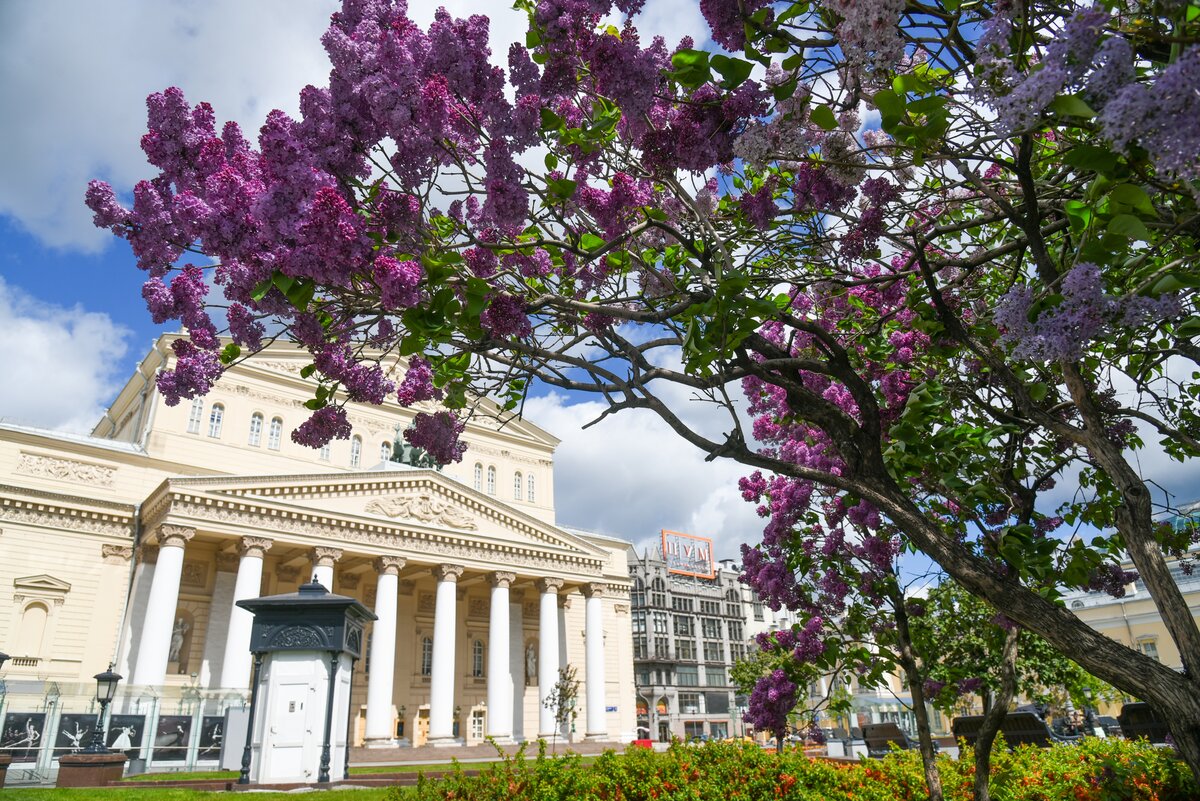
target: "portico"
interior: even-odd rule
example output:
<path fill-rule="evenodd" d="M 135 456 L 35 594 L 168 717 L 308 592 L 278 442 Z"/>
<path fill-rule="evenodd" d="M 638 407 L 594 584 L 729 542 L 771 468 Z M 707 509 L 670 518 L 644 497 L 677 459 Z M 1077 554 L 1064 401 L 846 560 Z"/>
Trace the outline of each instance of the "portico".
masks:
<path fill-rule="evenodd" d="M 623 687 L 608 680 L 603 644 L 608 633 L 627 625 L 627 577 L 608 567 L 611 555 L 605 548 L 538 520 L 520 516 L 435 471 L 405 469 L 349 476 L 188 478 L 167 480 L 144 507 L 144 530 L 159 546 L 157 563 L 148 576 L 146 612 L 129 620 L 137 654 L 123 654 L 137 683 L 153 686 L 199 671 L 202 658 L 221 665 L 208 670 L 212 689 L 246 690 L 250 680 L 249 627 L 234 602 L 251 596 L 289 592 L 313 576 L 331 590 L 363 601 L 379 618 L 368 629 L 367 658 L 357 665 L 352 703 L 354 742 L 383 749 L 399 744 L 460 746 L 493 737 L 499 744 L 554 735 L 554 713 L 545 705 L 565 661 L 576 665 L 581 681 L 576 739 L 612 740 L 624 728 L 618 712 Z M 163 612 L 178 605 L 184 564 L 202 562 L 237 571 L 227 600 L 213 597 L 208 616 L 228 623 L 183 634 L 206 639 L 182 649 L 176 615 Z"/>

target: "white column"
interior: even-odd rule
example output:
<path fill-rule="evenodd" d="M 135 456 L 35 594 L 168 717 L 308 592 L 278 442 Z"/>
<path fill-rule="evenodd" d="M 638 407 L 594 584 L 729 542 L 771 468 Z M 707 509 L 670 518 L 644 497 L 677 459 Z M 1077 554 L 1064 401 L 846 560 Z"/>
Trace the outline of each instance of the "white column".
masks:
<path fill-rule="evenodd" d="M 546 702 L 559 678 L 558 607 L 558 591 L 564 582 L 560 579 L 544 578 L 537 581 L 537 587 L 541 593 L 539 609 L 539 649 L 538 668 L 539 738 L 552 738 L 555 734 L 555 712 L 547 706 Z"/>
<path fill-rule="evenodd" d="M 507 572 L 494 572 L 490 577 L 491 588 L 489 626 L 487 680 L 487 734 L 501 744 L 513 742 L 513 682 L 510 666 L 510 585 L 515 579 L 515 574 Z"/>
<path fill-rule="evenodd" d="M 333 571 L 334 563 L 341 558 L 343 550 L 329 547 L 314 547 L 312 555 L 312 574 L 311 579 L 323 585 L 331 594 L 334 590 L 334 582 Z"/>
<path fill-rule="evenodd" d="M 222 687 L 234 689 L 248 689 L 250 684 L 252 661 L 250 649 L 253 614 L 237 606 L 237 601 L 255 598 L 260 595 L 265 554 L 272 544 L 270 539 L 246 536 L 241 539 L 240 556 L 233 594 L 233 605 L 230 611 L 225 647 L 220 678 Z"/>
<path fill-rule="evenodd" d="M 196 533 L 192 528 L 174 525 L 161 525 L 156 534 L 159 550 L 141 633 L 137 659 L 130 684 L 159 686 L 164 683 L 168 663 L 186 544 Z"/>
<path fill-rule="evenodd" d="M 388 748 L 396 745 L 392 711 L 398 595 L 398 574 L 406 562 L 405 558 L 394 556 L 380 556 L 375 562 L 378 578 L 374 611 L 377 617 L 372 629 L 370 649 L 370 670 L 368 681 L 365 744 L 367 748 Z"/>
<path fill-rule="evenodd" d="M 593 740 L 607 740 L 605 692 L 606 686 L 602 596 L 606 588 L 603 584 L 592 583 L 585 586 L 583 590 L 585 597 L 586 695 L 586 738 Z"/>
<path fill-rule="evenodd" d="M 435 599 L 435 615 L 430 688 L 429 744 L 436 746 L 458 745 L 453 733 L 454 690 L 456 681 L 455 664 L 457 603 L 457 581 L 464 569 L 461 565 L 442 564 L 433 571 L 438 581 Z"/>

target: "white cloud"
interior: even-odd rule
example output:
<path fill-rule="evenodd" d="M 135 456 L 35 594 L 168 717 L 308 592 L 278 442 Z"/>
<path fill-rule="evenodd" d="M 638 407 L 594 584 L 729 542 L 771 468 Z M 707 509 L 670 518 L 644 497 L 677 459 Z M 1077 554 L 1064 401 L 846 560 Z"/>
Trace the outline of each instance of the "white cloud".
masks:
<path fill-rule="evenodd" d="M 145 96 L 173 85 L 181 86 L 190 102 L 212 102 L 220 123 L 233 118 L 252 138 L 272 107 L 296 113 L 299 90 L 308 83 L 325 83 L 329 67 L 319 40 L 336 5 L 326 0 L 213 0 L 203 3 L 168 0 L 153 3 L 64 0 L 53 3 L 5 3 L 0 20 L 0 107 L 7 110 L 9 122 L 0 133 L 0 212 L 11 216 L 49 246 L 100 251 L 113 237 L 93 227 L 82 199 L 89 178 L 107 179 L 120 191 L 129 191 L 136 181 L 153 173 L 138 145 L 145 128 Z"/>
<path fill-rule="evenodd" d="M 113 322 L 108 315 L 86 311 L 80 307 L 66 308 L 41 302 L 8 285 L 0 278 L 0 350 L 0 364 L 4 365 L 4 381 L 0 383 L 0 420 L 86 434 L 98 422 L 124 376 L 120 373 L 129 331 Z"/>
<path fill-rule="evenodd" d="M 628 410 L 610 416 L 591 428 L 581 428 L 598 417 L 605 405 L 596 399 L 576 402 L 560 393 L 530 399 L 525 406 L 525 416 L 563 439 L 555 455 L 555 497 L 560 523 L 632 540 L 640 550 L 653 544 L 662 528 L 713 538 L 716 558 L 740 558 L 740 542 L 759 542 L 764 521 L 755 515 L 754 506 L 741 499 L 736 480 L 751 470 L 724 458 L 705 463 L 703 452 L 685 441 L 654 414 L 645 410 Z M 686 408 L 683 398 L 672 398 L 669 405 L 683 412 L 689 424 L 705 428 L 705 410 Z"/>

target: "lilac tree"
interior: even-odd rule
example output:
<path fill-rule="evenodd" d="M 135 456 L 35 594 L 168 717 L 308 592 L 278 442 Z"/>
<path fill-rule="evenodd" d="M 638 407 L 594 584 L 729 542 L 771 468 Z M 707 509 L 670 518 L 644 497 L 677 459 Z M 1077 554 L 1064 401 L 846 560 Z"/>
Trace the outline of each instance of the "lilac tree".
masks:
<path fill-rule="evenodd" d="M 416 27 L 399 1 L 346 0 L 322 40 L 333 64 L 327 86 L 303 89 L 298 120 L 272 111 L 254 142 L 172 88 L 150 97 L 145 152 L 159 174 L 135 186 L 131 202 L 97 181 L 86 192 L 98 224 L 127 239 L 148 279 L 142 292 L 156 321 L 177 320 L 188 330 L 157 385 L 170 401 L 205 393 L 225 367 L 282 335 L 312 352 L 313 416 L 293 436 L 310 446 L 349 435 L 344 402 L 440 402 L 443 411 L 419 414 L 405 437 L 443 463 L 462 457 L 459 435 L 472 398 L 493 393 L 517 410 L 532 381 L 603 396 L 610 412 L 644 408 L 713 458 L 733 458 L 762 473 L 763 499 L 782 510 L 766 534 L 761 569 L 785 584 L 804 542 L 786 531 L 805 514 L 873 514 L 963 585 L 1115 686 L 1166 710 L 1184 757 L 1200 776 L 1200 633 L 1166 566 L 1192 542 L 1155 524 L 1151 491 L 1135 466 L 1144 431 L 1180 460 L 1200 453 L 1195 386 L 1180 377 L 1200 363 L 1195 295 L 1200 129 L 1200 19 L 1183 1 L 1133 4 L 1107 0 L 1087 9 L 1040 2 L 702 0 L 714 43 L 643 41 L 634 27 L 640 0 L 519 0 L 531 23 L 526 40 L 507 49 L 507 70 L 493 65 L 483 17 L 458 20 L 441 11 L 427 32 Z M 1056 602 L 1059 585 L 1123 587 L 1125 553 L 1152 594 L 1186 668 L 1181 674 L 1095 632 Z M 728 415 L 722 437 L 689 428 L 660 388 L 681 385 Z M 1038 501 L 1055 481 L 1078 475 L 1084 492 L 1058 510 Z M 1116 532 L 1090 541 L 1063 534 L 1081 524 Z M 409 367 L 399 386 L 388 376 L 400 359 Z M 224 298 L 218 311 L 204 305 L 214 285 Z"/>

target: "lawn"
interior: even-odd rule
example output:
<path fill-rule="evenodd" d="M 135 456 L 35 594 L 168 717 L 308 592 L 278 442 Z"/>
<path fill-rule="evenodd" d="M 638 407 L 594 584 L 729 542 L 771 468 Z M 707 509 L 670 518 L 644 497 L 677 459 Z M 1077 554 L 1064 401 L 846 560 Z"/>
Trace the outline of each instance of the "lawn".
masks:
<path fill-rule="evenodd" d="M 0 792 L 0 797 L 7 801 L 206 801 L 230 801 L 231 794 L 222 792 L 204 792 L 181 788 L 122 787 L 107 789 L 5 789 Z M 394 788 L 395 792 L 389 797 L 389 788 L 372 788 L 359 790 L 349 789 L 323 792 L 315 797 L 323 801 L 381 801 L 407 797 L 408 788 Z M 294 801 L 298 796 L 294 793 L 254 793 L 244 797 L 249 801 Z"/>

